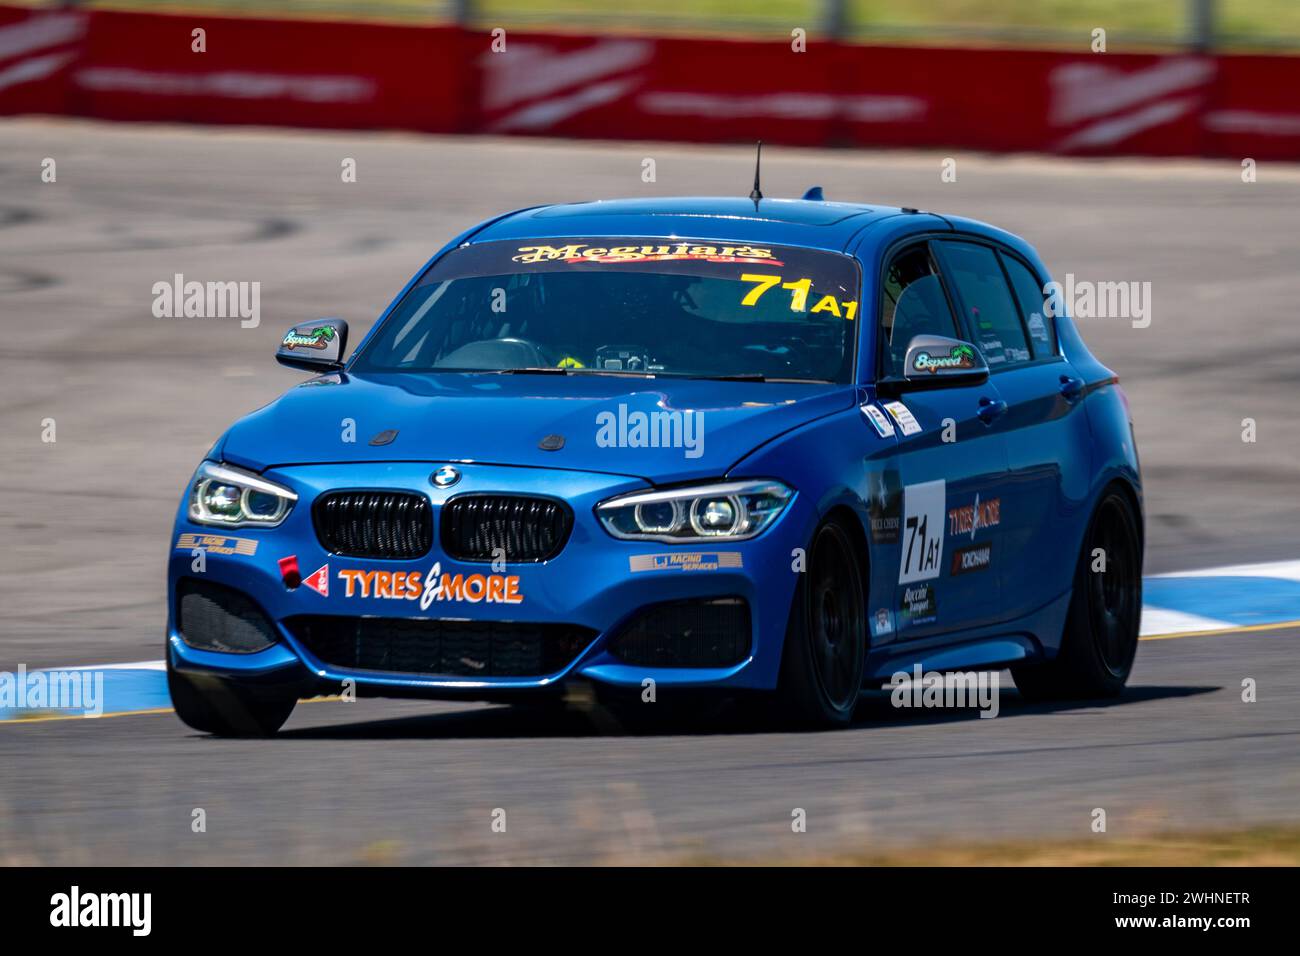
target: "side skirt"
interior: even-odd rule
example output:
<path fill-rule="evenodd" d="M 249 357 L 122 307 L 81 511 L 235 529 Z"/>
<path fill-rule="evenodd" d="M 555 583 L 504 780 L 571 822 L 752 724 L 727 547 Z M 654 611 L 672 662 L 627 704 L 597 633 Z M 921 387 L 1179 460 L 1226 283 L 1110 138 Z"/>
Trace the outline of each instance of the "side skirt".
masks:
<path fill-rule="evenodd" d="M 994 669 L 1032 659 L 1053 659 L 1058 652 L 1072 592 L 1066 592 L 1051 603 L 1017 620 L 984 627 L 934 636 L 918 641 L 903 640 L 886 645 L 868 654 L 864 675 L 864 686 L 877 686 L 899 671 L 910 672 L 917 663 L 926 671 Z"/>

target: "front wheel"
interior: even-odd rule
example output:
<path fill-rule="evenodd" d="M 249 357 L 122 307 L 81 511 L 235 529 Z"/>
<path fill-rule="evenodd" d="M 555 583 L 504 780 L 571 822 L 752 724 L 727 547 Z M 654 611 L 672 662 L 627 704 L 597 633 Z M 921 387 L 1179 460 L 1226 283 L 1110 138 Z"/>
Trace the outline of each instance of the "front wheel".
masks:
<path fill-rule="evenodd" d="M 1142 594 L 1142 566 L 1141 543 L 1133 508 L 1124 494 L 1112 489 L 1104 496 L 1093 515 L 1079 559 L 1072 596 L 1060 650 L 1053 661 L 1012 667 L 1012 675 L 1023 697 L 1030 700 L 1084 699 L 1114 697 L 1122 692 L 1132 668 L 1138 641 Z"/>
<path fill-rule="evenodd" d="M 286 722 L 296 704 L 296 696 L 287 695 L 268 697 L 258 696 L 218 678 L 193 678 L 174 670 L 169 656 L 167 663 L 167 682 L 174 709 L 179 719 L 194 730 L 219 736 L 234 737 L 271 736 Z"/>
<path fill-rule="evenodd" d="M 846 726 L 851 720 L 861 689 L 865 662 L 867 628 L 860 559 L 846 528 L 834 519 L 818 527 L 808 551 L 808 563 L 795 594 L 783 650 L 778 692 L 785 713 L 799 724 L 828 727 Z"/>

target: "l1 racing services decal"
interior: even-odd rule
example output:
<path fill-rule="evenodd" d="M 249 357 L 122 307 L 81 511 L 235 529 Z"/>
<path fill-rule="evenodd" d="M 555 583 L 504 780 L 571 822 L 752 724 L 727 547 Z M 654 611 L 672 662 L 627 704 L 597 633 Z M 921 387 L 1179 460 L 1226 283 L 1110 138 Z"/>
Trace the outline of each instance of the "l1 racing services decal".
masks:
<path fill-rule="evenodd" d="M 180 533 L 174 548 L 181 550 L 201 549 L 213 554 L 226 555 L 239 555 L 252 556 L 257 552 L 258 541 L 254 539 L 216 535 L 189 533 Z"/>
<path fill-rule="evenodd" d="M 697 552 L 693 553 L 674 553 L 635 555 L 629 557 L 630 572 L 665 570 L 692 571 L 710 571 L 722 568 L 743 568 L 743 562 L 741 552 Z"/>

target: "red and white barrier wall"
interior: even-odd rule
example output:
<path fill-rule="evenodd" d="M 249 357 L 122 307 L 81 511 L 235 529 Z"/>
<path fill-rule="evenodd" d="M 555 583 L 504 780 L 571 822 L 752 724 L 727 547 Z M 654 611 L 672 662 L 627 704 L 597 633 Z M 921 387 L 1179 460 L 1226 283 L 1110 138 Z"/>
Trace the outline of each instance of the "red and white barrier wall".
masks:
<path fill-rule="evenodd" d="M 94 11 L 40 11 L 0 6 L 0 114 L 53 113 L 109 119 L 699 141 L 765 141 L 808 146 L 919 147 L 1082 154 L 1195 155 L 1300 161 L 1300 57 L 1184 54 L 1069 54 L 1034 50 L 873 47 L 809 40 L 806 53 L 795 53 L 784 39 L 768 41 L 508 33 L 504 53 L 492 53 L 490 35 L 448 26 L 413 26 Z M 192 51 L 192 30 L 205 30 L 206 53 Z"/>

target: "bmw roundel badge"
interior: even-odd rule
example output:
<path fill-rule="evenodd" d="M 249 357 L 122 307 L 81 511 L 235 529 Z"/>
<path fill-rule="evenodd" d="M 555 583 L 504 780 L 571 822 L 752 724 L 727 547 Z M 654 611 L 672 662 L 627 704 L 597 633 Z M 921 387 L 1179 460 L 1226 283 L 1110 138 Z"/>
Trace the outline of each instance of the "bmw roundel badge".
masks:
<path fill-rule="evenodd" d="M 440 488 L 447 488 L 457 483 L 461 479 L 461 474 L 458 469 L 450 465 L 444 465 L 435 471 L 431 477 L 432 484 Z"/>

